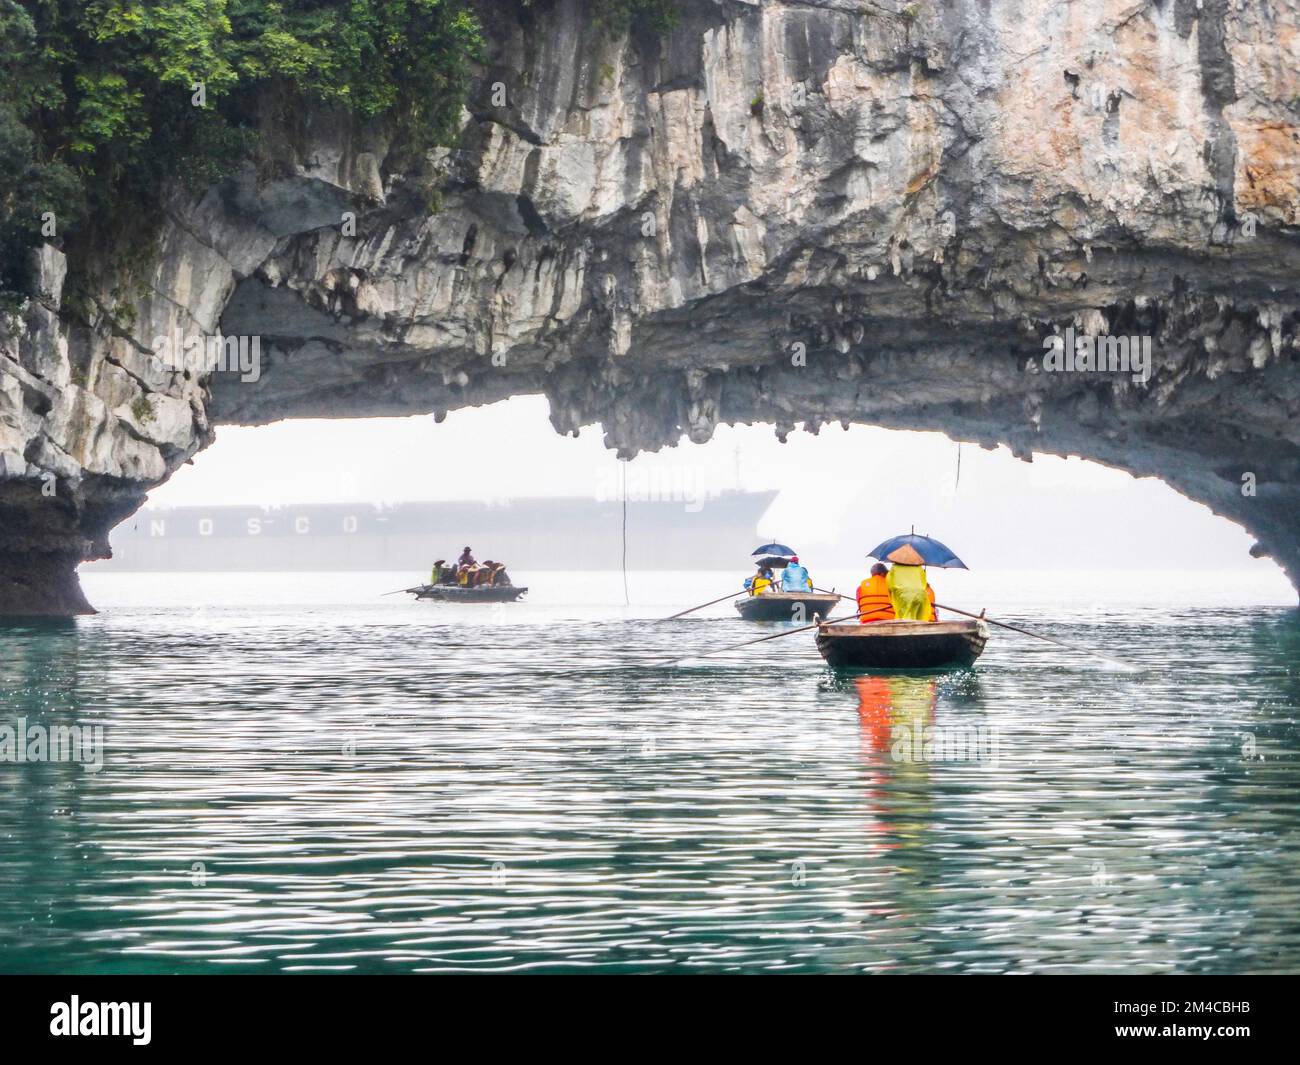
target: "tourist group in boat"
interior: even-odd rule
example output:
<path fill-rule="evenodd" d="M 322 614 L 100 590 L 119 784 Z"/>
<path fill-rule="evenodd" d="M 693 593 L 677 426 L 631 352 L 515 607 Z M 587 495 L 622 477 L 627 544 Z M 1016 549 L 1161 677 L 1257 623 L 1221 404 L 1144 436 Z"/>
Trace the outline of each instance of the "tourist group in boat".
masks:
<path fill-rule="evenodd" d="M 443 558 L 434 561 L 431 572 L 430 584 L 435 586 L 446 585 L 464 588 L 491 587 L 511 587 L 511 582 L 504 563 L 486 560 L 480 565 L 473 556 L 471 547 L 467 545 L 454 564 L 447 566 Z"/>
<path fill-rule="evenodd" d="M 474 557 L 471 547 L 466 545 L 455 563 L 448 566 L 443 558 L 433 562 L 429 583 L 385 593 L 391 595 L 402 593 L 412 594 L 417 600 L 462 603 L 499 603 L 516 601 L 527 592 L 527 588 L 514 585 L 503 563 L 487 560 L 480 565 Z"/>

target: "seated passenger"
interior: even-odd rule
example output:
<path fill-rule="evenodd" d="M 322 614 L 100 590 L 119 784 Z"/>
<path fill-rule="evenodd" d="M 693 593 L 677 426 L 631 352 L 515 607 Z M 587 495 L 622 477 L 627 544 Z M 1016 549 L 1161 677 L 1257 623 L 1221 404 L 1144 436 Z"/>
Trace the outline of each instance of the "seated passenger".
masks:
<path fill-rule="evenodd" d="M 781 592 L 802 592 L 811 591 L 813 587 L 808 571 L 799 562 L 799 558 L 795 556 L 790 558 L 781 575 Z"/>
<path fill-rule="evenodd" d="M 430 583 L 436 585 L 442 582 L 444 575 L 444 568 L 445 560 L 441 559 L 435 561 L 432 567 Z"/>
<path fill-rule="evenodd" d="M 899 620 L 936 621 L 933 605 L 933 593 L 929 586 L 924 566 L 899 563 L 894 563 L 888 574 L 887 582 L 894 611 Z"/>
<path fill-rule="evenodd" d="M 750 587 L 750 594 L 753 596 L 762 595 L 773 587 L 774 582 L 772 571 L 766 567 L 760 566 L 756 575 L 752 580 Z"/>
<path fill-rule="evenodd" d="M 894 620 L 896 616 L 893 607 L 887 581 L 887 569 L 882 563 L 876 563 L 871 567 L 870 576 L 862 581 L 857 590 L 859 621 L 865 623 Z"/>

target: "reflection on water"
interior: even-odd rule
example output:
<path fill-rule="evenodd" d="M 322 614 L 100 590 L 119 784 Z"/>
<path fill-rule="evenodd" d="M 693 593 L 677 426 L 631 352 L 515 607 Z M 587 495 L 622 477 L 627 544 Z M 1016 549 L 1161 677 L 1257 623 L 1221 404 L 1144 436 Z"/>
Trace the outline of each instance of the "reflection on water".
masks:
<path fill-rule="evenodd" d="M 1293 971 L 1300 966 L 1300 814 L 1296 805 L 1300 630 L 1294 610 L 1118 609 L 1100 619 L 1090 602 L 1021 620 L 1136 662 L 1129 673 L 1046 644 L 996 636 L 975 670 L 938 675 L 834 674 L 800 635 L 714 658 L 655 665 L 693 650 L 725 646 L 764 630 L 724 615 L 668 623 L 625 616 L 599 602 L 502 610 L 410 604 L 264 606 L 254 582 L 239 606 L 122 607 L 69 625 L 0 627 L 0 696 L 6 722 L 104 726 L 107 758 L 100 773 L 71 762 L 0 763 L 0 966 L 9 971 L 1191 971 Z"/>

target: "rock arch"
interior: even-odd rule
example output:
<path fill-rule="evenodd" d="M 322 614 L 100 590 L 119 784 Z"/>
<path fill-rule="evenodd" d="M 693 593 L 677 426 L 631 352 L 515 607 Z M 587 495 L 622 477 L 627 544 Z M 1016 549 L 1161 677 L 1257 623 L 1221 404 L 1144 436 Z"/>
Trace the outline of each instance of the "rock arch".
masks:
<path fill-rule="evenodd" d="M 172 196 L 153 266 L 127 307 L 111 295 L 123 279 L 105 275 L 100 296 L 74 311 L 63 303 L 60 253 L 41 252 L 42 298 L 4 332 L 0 356 L 0 612 L 72 613 L 85 608 L 74 567 L 107 551 L 107 533 L 226 422 L 436 412 L 536 391 L 549 395 L 558 431 L 599 420 L 622 453 L 708 436 L 719 422 L 775 421 L 781 431 L 842 421 L 943 431 L 958 439 L 1089 458 L 1164 481 L 1246 527 L 1300 585 L 1300 275 L 1297 77 L 1280 42 L 1300 21 L 1294 8 L 1169 0 L 1098 17 L 1047 0 L 880 6 L 865 13 L 806 4 L 682 1 L 683 22 L 665 38 L 615 38 L 591 25 L 579 0 L 557 0 L 542 26 L 526 28 L 499 11 L 490 27 L 492 52 L 454 148 L 431 155 L 421 173 L 395 173 L 384 133 L 324 113 L 273 182 L 246 173 L 196 200 Z M 258 375 L 188 369 L 158 359 L 159 337 L 221 334 L 258 340 Z M 1149 372 L 1045 369 L 1048 338 L 1070 332 L 1086 346 L 1128 337 L 1150 354 Z"/>

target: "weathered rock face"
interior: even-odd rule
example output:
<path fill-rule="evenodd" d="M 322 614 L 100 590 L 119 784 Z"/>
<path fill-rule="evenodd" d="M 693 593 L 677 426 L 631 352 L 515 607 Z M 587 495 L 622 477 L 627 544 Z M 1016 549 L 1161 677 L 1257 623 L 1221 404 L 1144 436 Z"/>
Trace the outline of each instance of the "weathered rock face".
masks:
<path fill-rule="evenodd" d="M 0 611 L 76 609 L 75 562 L 105 554 L 107 532 L 226 422 L 443 411 L 527 392 L 546 392 L 561 432 L 598 420 L 621 452 L 707 438 L 719 422 L 775 421 L 780 433 L 835 421 L 942 430 L 959 439 L 1086 457 L 1162 479 L 1247 527 L 1300 584 L 1300 169 L 1300 8 L 1295 0 L 1102 0 L 1086 5 L 1024 0 L 894 3 L 683 0 L 683 22 L 667 37 L 612 38 L 591 23 L 580 0 L 558 0 L 525 22 L 488 10 L 493 56 L 473 96 L 460 141 L 418 173 L 394 173 L 384 135 L 320 117 L 290 176 L 261 184 L 250 175 L 194 202 L 173 200 L 150 274 L 135 292 L 106 277 L 101 297 L 73 313 L 61 305 L 62 264 L 53 250 L 43 257 L 46 294 L 0 345 Z M 150 353 L 157 337 L 220 332 L 260 338 L 260 376 L 172 368 Z M 1045 370 L 1044 338 L 1068 330 L 1084 338 L 1147 337 L 1150 373 Z"/>

